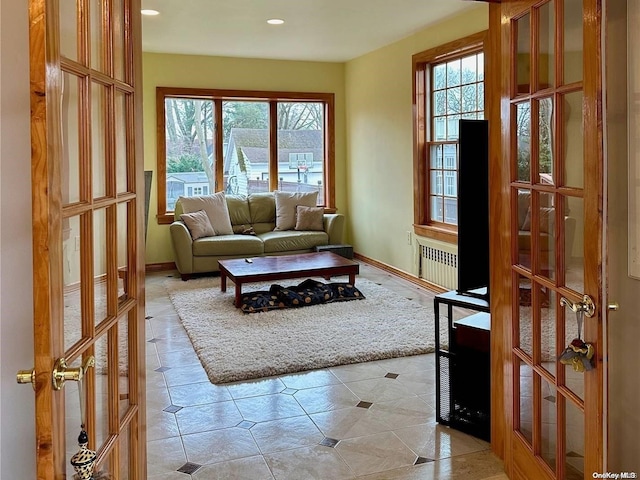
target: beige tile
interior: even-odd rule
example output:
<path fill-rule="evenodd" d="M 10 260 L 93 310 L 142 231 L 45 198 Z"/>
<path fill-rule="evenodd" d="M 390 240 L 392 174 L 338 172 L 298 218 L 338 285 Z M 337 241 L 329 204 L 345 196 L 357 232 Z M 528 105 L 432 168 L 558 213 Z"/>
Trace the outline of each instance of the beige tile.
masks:
<path fill-rule="evenodd" d="M 176 337 L 155 337 L 160 339 L 155 344 L 158 353 L 165 352 L 173 352 L 186 349 L 193 349 L 193 346 L 187 336 L 180 336 Z"/>
<path fill-rule="evenodd" d="M 242 422 L 243 418 L 233 401 L 220 402 L 183 408 L 175 414 L 178 426 L 182 435 L 200 432 L 222 429 L 235 426 Z"/>
<path fill-rule="evenodd" d="M 398 437 L 391 432 L 385 432 L 368 436 L 342 440 L 334 447 L 356 475 L 363 475 L 413 465 L 418 457 Z"/>
<path fill-rule="evenodd" d="M 226 429 L 182 436 L 187 457 L 190 462 L 196 463 L 202 465 L 222 462 L 235 459 L 254 456 L 260 453 L 256 444 L 248 430 L 240 428 L 230 428 Z"/>
<path fill-rule="evenodd" d="M 375 403 L 370 409 L 372 415 L 374 415 L 391 429 L 397 429 L 403 427 L 435 422 L 435 409 L 418 397 L 409 397 L 387 402 Z"/>
<path fill-rule="evenodd" d="M 383 377 L 383 378 L 363 380 L 345 383 L 346 386 L 361 400 L 373 403 L 378 402 L 384 402 L 409 397 L 416 396 L 413 392 L 395 379 Z"/>
<path fill-rule="evenodd" d="M 307 415 L 259 423 L 250 428 L 250 431 L 262 453 L 268 453 L 302 447 L 317 445 L 325 437 Z"/>
<path fill-rule="evenodd" d="M 186 349 L 170 352 L 159 352 L 157 355 L 159 362 L 162 366 L 175 367 L 180 367 L 194 365 L 199 365 L 200 361 L 195 351 L 192 349 Z"/>
<path fill-rule="evenodd" d="M 287 388 L 297 389 L 298 390 L 337 384 L 341 381 L 327 369 L 319 369 L 300 373 L 281 376 L 280 378 Z"/>
<path fill-rule="evenodd" d="M 210 465 L 205 465 L 192 474 L 192 478 L 196 480 L 273 480 L 274 478 L 262 455 L 250 457 L 227 461 Z"/>
<path fill-rule="evenodd" d="M 149 441 L 147 443 L 147 472 L 149 476 L 175 472 L 179 468 L 185 464 L 187 460 L 181 439 L 178 437 L 173 437 L 165 439 Z"/>
<path fill-rule="evenodd" d="M 358 480 L 432 480 L 436 479 L 434 462 L 403 467 L 358 477 Z"/>
<path fill-rule="evenodd" d="M 174 386 L 191 384 L 204 382 L 208 381 L 208 377 L 204 369 L 201 365 L 188 365 L 190 366 L 178 367 L 172 367 L 168 370 L 164 372 L 165 380 L 169 387 Z"/>
<path fill-rule="evenodd" d="M 163 474 L 147 476 L 147 480 L 186 480 L 188 477 L 184 474 L 180 472 L 176 471 L 175 472 L 165 473 Z"/>
<path fill-rule="evenodd" d="M 167 387 L 164 375 L 160 372 L 156 372 L 152 370 L 146 372 L 146 386 L 148 390 L 153 390 L 162 388 L 166 389 Z"/>
<path fill-rule="evenodd" d="M 367 409 L 356 407 L 351 407 L 344 409 L 310 415 L 311 418 L 325 436 L 339 440 L 373 434 L 391 430 L 389 426 L 379 418 L 375 416 Z"/>
<path fill-rule="evenodd" d="M 355 406 L 360 400 L 346 385 L 340 384 L 313 388 L 298 391 L 293 396 L 308 414 L 324 412 L 349 407 Z"/>
<path fill-rule="evenodd" d="M 161 387 L 159 388 L 153 388 L 155 389 L 148 388 L 146 394 L 146 406 L 148 412 L 161 411 L 172 403 L 169 394 L 166 387 Z"/>
<path fill-rule="evenodd" d="M 439 459 L 476 452 L 488 449 L 488 444 L 476 440 L 475 438 L 453 429 L 437 424 L 423 424 L 396 430 L 393 431 L 402 441 L 418 455 L 424 457 L 432 459 Z"/>
<path fill-rule="evenodd" d="M 486 451 L 447 458 L 434 462 L 434 479 L 469 480 L 481 480 L 493 476 L 504 473 L 502 463 L 491 453 Z"/>
<path fill-rule="evenodd" d="M 262 395 L 280 393 L 287 388 L 280 378 L 267 378 L 265 379 L 260 379 L 226 384 L 226 385 L 233 399 L 237 399 Z"/>
<path fill-rule="evenodd" d="M 266 395 L 255 397 L 249 397 L 235 400 L 236 405 L 240 411 L 244 419 L 255 422 L 261 422 L 303 415 L 306 413 L 295 399 L 290 395 L 282 394 L 275 394 L 273 395 Z"/>
<path fill-rule="evenodd" d="M 183 385 L 169 387 L 169 393 L 172 404 L 185 407 L 219 402 L 224 401 L 228 401 L 232 399 L 226 387 L 215 385 L 207 381 L 205 382 Z"/>
<path fill-rule="evenodd" d="M 332 367 L 328 370 L 343 382 L 349 382 L 367 379 L 384 377 L 387 372 L 383 367 L 374 362 L 356 364 L 346 365 Z"/>
<path fill-rule="evenodd" d="M 147 439 L 150 441 L 174 437 L 179 437 L 180 433 L 175 415 L 167 412 L 155 410 L 147 410 Z"/>
<path fill-rule="evenodd" d="M 353 473 L 335 449 L 321 446 L 313 446 L 263 455 L 276 480 L 341 480 L 353 478 Z"/>

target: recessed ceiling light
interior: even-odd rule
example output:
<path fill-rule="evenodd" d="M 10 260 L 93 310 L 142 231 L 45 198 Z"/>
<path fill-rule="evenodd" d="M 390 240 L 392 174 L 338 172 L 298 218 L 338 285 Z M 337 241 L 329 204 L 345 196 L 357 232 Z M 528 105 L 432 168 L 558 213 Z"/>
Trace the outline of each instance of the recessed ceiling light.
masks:
<path fill-rule="evenodd" d="M 148 9 L 144 9 L 140 11 L 142 15 L 153 16 L 159 15 L 160 12 L 156 10 Z"/>
<path fill-rule="evenodd" d="M 267 20 L 267 23 L 273 25 L 280 25 L 284 23 L 284 20 L 278 18 L 275 18 Z"/>

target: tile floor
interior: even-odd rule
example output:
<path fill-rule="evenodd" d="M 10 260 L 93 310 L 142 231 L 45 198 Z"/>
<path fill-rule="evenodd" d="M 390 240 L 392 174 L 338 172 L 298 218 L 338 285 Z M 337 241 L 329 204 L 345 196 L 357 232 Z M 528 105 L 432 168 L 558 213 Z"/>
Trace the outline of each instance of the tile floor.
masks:
<path fill-rule="evenodd" d="M 278 480 L 344 479 L 393 480 L 443 479 L 506 480 L 500 461 L 490 452 L 488 443 L 435 423 L 435 356 L 431 354 L 341 366 L 224 385 L 214 385 L 210 383 L 162 285 L 171 272 L 149 274 L 146 281 L 147 309 L 147 369 L 148 479 L 155 480 L 215 479 Z M 434 294 L 363 263 L 360 275 L 418 302 L 432 304 Z"/>

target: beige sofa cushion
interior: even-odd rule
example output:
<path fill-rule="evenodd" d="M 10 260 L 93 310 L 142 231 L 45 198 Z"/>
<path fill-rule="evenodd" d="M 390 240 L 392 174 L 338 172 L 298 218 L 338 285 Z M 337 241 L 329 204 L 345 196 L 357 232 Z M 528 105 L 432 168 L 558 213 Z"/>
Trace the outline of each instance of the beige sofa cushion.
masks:
<path fill-rule="evenodd" d="M 214 236 L 215 232 L 204 209 L 199 211 L 180 215 L 181 220 L 185 223 L 190 233 L 193 240 L 195 240 L 203 237 Z"/>
<path fill-rule="evenodd" d="M 320 231 L 324 230 L 323 222 L 324 208 L 322 207 L 307 207 L 299 204 L 296 208 L 296 219 L 295 230 L 300 231 Z"/>
<path fill-rule="evenodd" d="M 252 223 L 248 199 L 245 195 L 227 195 L 226 200 L 232 226 L 245 225 L 249 225 Z"/>
<path fill-rule="evenodd" d="M 308 250 L 313 249 L 315 246 L 328 244 L 328 234 L 323 231 L 318 232 L 314 231 L 273 231 L 257 235 L 264 243 L 264 253 L 267 254 Z"/>
<path fill-rule="evenodd" d="M 313 207 L 317 206 L 317 200 L 318 192 L 285 192 L 276 190 L 274 192 L 276 215 L 276 225 L 274 229 L 276 231 L 293 230 L 296 224 L 296 209 L 298 205 Z"/>
<path fill-rule="evenodd" d="M 213 228 L 217 235 L 229 235 L 233 234 L 228 207 L 226 201 L 224 192 L 219 192 L 211 195 L 188 197 L 178 197 L 184 213 L 192 213 L 203 209 L 207 214 Z"/>
<path fill-rule="evenodd" d="M 263 243 L 258 237 L 247 235 L 226 235 L 224 236 L 219 236 L 202 238 L 193 242 L 193 255 L 197 257 L 202 256 L 248 256 L 261 255 L 264 251 Z"/>

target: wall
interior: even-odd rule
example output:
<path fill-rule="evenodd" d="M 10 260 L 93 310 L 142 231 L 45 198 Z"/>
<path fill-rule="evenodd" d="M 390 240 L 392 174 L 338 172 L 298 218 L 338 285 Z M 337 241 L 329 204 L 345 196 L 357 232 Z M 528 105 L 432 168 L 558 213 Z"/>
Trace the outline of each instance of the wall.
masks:
<path fill-rule="evenodd" d="M 144 146 L 145 170 L 153 170 L 147 238 L 146 264 L 169 262 L 173 261 L 168 225 L 159 225 L 155 219 L 157 214 L 156 127 L 155 90 L 157 86 L 207 88 L 243 90 L 262 90 L 299 92 L 326 92 L 335 94 L 336 166 L 336 204 L 340 213 L 348 214 L 345 156 L 345 120 L 344 63 L 332 63 L 289 61 L 144 53 L 143 58 Z"/>
<path fill-rule="evenodd" d="M 13 0 L 1 0 L 0 5 L 0 230 L 0 418 L 1 429 L 0 446 L 0 478 L 35 478 L 34 392 L 29 385 L 16 385 L 16 371 L 33 367 L 32 266 L 29 99 L 28 2 L 17 2 Z"/>
<path fill-rule="evenodd" d="M 412 110 L 412 55 L 425 50 L 488 28 L 488 6 L 483 4 L 390 45 L 348 62 L 346 67 L 347 129 L 347 152 L 348 202 L 349 206 L 348 234 L 357 252 L 415 275 L 413 263 L 415 245 L 408 245 L 406 231 L 413 231 L 413 143 Z"/>
<path fill-rule="evenodd" d="M 629 219 L 627 178 L 630 172 L 634 172 L 636 190 L 640 173 L 640 138 L 638 132 L 640 113 L 637 101 L 640 90 L 640 57 L 634 47 L 640 40 L 640 4 L 623 0 L 606 0 L 607 20 L 607 125 L 608 223 L 608 293 L 609 301 L 619 302 L 619 312 L 610 312 L 608 324 L 609 392 L 609 423 L 608 470 L 613 472 L 634 471 L 640 475 L 640 459 L 638 455 L 637 435 L 640 428 L 640 384 L 637 380 L 640 363 L 637 351 L 637 343 L 640 336 L 640 280 L 628 277 L 628 233 Z M 626 95 L 627 64 L 629 70 L 629 102 Z M 629 138 L 627 138 L 627 120 L 629 114 Z M 629 17 L 628 32 L 626 28 L 627 8 Z M 627 45 L 629 54 L 627 63 Z"/>

